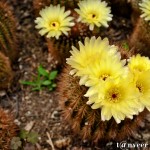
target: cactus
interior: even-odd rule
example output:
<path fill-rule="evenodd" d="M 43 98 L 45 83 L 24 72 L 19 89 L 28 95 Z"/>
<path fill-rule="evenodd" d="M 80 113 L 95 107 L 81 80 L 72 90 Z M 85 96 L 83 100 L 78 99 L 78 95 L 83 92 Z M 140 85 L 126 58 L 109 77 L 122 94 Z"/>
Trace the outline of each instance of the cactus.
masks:
<path fill-rule="evenodd" d="M 129 46 L 135 50 L 137 54 L 138 53 L 139 53 L 143 55 L 148 56 L 150 57 L 150 39 L 149 41 L 150 37 L 150 25 L 147 23 L 149 22 L 147 22 L 141 18 L 140 17 L 134 29 L 133 33 L 132 33 L 130 38 L 129 39 Z"/>
<path fill-rule="evenodd" d="M 131 33 L 131 37 L 129 39 L 129 43 L 130 47 L 134 49 L 137 52 L 141 53 L 142 55 L 149 56 L 150 58 L 150 50 L 149 52 L 150 44 L 150 23 L 149 25 L 150 17 L 150 13 L 149 15 L 150 10 L 148 6 L 150 5 L 150 1 L 148 0 L 144 0 L 146 1 L 142 1 L 142 2 L 137 4 L 140 12 L 141 14 L 141 15 L 138 19 L 138 21 L 137 21 L 132 34 Z"/>
<path fill-rule="evenodd" d="M 11 114 L 6 113 L 4 109 L 0 108 L 0 149 L 5 150 L 10 150 L 10 145 L 12 138 L 16 136 L 17 134 L 18 128 L 14 122 L 13 117 Z"/>
<path fill-rule="evenodd" d="M 4 2 L 0 2 L 0 49 L 5 55 L 9 57 L 11 61 L 15 61 L 15 60 L 17 57 L 17 46 L 16 29 L 16 20 L 14 18 L 9 5 L 8 5 Z"/>
<path fill-rule="evenodd" d="M 79 83 L 79 79 L 71 76 L 72 75 L 69 75 L 70 70 L 70 66 L 66 66 L 66 67 L 63 71 L 60 77 L 60 80 L 58 84 L 58 94 L 61 106 L 62 106 L 63 112 L 63 118 L 67 121 L 65 122 L 69 123 L 72 128 L 74 132 L 81 135 L 83 139 L 88 139 L 95 143 L 95 144 L 99 142 L 106 142 L 110 140 L 119 141 L 125 140 L 128 136 L 130 136 L 135 132 L 136 132 L 138 128 L 142 123 L 144 119 L 146 114 L 148 113 L 147 110 L 146 110 L 142 112 L 137 116 L 133 116 L 135 117 L 131 120 L 127 118 L 124 120 L 119 124 L 118 125 L 112 117 L 111 120 L 107 121 L 102 121 L 101 118 L 101 110 L 99 109 L 93 109 L 92 110 L 90 106 L 86 104 L 87 100 L 87 98 L 83 96 L 86 93 L 87 89 L 85 86 L 80 86 Z"/>
<path fill-rule="evenodd" d="M 4 55 L 4 54 L 0 52 L 0 89 L 4 89 L 8 88 L 11 84 L 13 76 L 13 74 L 10 64 L 9 58 Z"/>

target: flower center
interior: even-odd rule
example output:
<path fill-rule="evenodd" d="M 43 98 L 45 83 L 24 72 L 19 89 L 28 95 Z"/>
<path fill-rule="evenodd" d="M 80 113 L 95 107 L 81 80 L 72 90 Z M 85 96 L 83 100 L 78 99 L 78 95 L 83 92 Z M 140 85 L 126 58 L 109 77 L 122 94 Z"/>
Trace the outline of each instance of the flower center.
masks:
<path fill-rule="evenodd" d="M 102 80 L 104 80 L 104 81 L 111 75 L 106 74 L 102 74 L 104 75 L 101 75 Z"/>
<path fill-rule="evenodd" d="M 142 84 L 138 83 L 136 83 L 136 87 L 141 94 L 143 92 L 143 88 Z"/>
<path fill-rule="evenodd" d="M 119 101 L 120 97 L 120 94 L 118 90 L 116 89 L 117 90 L 112 89 L 114 90 L 109 91 L 106 97 L 110 102 L 114 102 L 114 103 Z"/>
<path fill-rule="evenodd" d="M 60 23 L 55 21 L 50 23 L 50 27 L 53 29 L 58 29 L 60 27 Z"/>
<path fill-rule="evenodd" d="M 97 17 L 98 16 L 94 13 L 90 13 L 89 16 L 90 19 L 96 19 Z"/>

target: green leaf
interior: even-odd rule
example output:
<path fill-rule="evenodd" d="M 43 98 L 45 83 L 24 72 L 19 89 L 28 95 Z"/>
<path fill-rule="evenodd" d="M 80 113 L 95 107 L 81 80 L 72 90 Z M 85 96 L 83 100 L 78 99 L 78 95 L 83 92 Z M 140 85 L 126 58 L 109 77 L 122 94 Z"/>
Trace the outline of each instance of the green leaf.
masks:
<path fill-rule="evenodd" d="M 43 81 L 42 85 L 48 86 L 49 84 L 50 86 L 52 82 L 50 80 L 47 80 Z"/>
<path fill-rule="evenodd" d="M 40 74 L 40 75 L 48 77 L 49 75 L 49 73 L 40 65 L 38 68 L 38 74 Z"/>
<path fill-rule="evenodd" d="M 25 81 L 21 81 L 20 83 L 25 85 L 29 85 L 34 86 L 36 85 L 36 82 Z"/>
<path fill-rule="evenodd" d="M 58 71 L 54 71 L 50 72 L 49 76 L 49 80 L 51 80 L 55 79 L 58 73 Z"/>
<path fill-rule="evenodd" d="M 38 133 L 34 132 L 31 132 L 28 134 L 27 141 L 33 144 L 37 143 L 38 139 Z"/>
<path fill-rule="evenodd" d="M 23 130 L 20 131 L 19 136 L 21 139 L 26 139 L 28 135 L 28 131 L 27 131 L 23 129 Z"/>

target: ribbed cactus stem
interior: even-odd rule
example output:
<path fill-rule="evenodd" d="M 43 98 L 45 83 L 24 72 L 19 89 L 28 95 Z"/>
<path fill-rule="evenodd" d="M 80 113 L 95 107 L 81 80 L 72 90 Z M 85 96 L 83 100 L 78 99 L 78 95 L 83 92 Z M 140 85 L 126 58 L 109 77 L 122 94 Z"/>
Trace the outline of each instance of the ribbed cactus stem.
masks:
<path fill-rule="evenodd" d="M 0 108 L 0 149 L 3 150 L 10 150 L 10 144 L 13 137 L 17 136 L 18 128 L 16 124 L 15 125 L 13 117 L 10 113 L 6 113 L 4 109 Z"/>
<path fill-rule="evenodd" d="M 13 75 L 13 71 L 12 71 L 10 63 L 9 58 L 4 55 L 4 54 L 0 52 L 0 89 L 4 89 L 9 88 L 12 82 Z"/>
<path fill-rule="evenodd" d="M 15 20 L 10 8 L 11 7 L 4 2 L 0 2 L 0 51 L 2 51 L 5 55 L 9 57 L 11 61 L 15 61 L 17 57 L 18 53 L 17 39 L 16 36 L 16 20 Z"/>
<path fill-rule="evenodd" d="M 131 36 L 129 39 L 129 43 L 130 47 L 134 49 L 136 52 L 146 56 L 149 56 L 150 58 L 150 24 L 148 22 L 141 18 L 139 18 L 139 19 Z"/>

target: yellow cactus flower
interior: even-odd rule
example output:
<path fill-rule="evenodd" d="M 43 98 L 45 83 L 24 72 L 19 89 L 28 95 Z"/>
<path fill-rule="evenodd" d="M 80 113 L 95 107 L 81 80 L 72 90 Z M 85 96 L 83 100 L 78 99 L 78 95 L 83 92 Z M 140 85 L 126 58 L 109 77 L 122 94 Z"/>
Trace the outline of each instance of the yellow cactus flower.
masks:
<path fill-rule="evenodd" d="M 107 3 L 103 1 L 102 3 L 100 0 L 82 0 L 84 1 L 80 1 L 78 5 L 79 7 L 79 9 L 75 9 L 75 10 L 79 15 L 79 19 L 77 20 L 87 24 L 88 26 L 89 24 L 89 29 L 92 30 L 94 29 L 94 26 L 101 27 L 99 26 L 103 26 L 108 27 L 108 21 L 111 21 L 112 19 L 112 14 L 110 14 L 111 10 L 110 11 L 110 7 L 107 7 Z"/>
<path fill-rule="evenodd" d="M 139 93 L 139 97 L 138 98 L 143 105 L 143 110 L 145 106 L 150 112 L 150 70 L 148 71 L 147 71 L 140 73 L 136 74 L 134 78 L 135 78 L 135 84 L 136 88 Z"/>
<path fill-rule="evenodd" d="M 136 115 L 143 110 L 142 104 L 140 103 L 139 102 L 137 99 L 139 95 L 131 81 L 131 79 L 127 78 L 122 79 L 121 77 L 120 79 L 114 80 L 107 80 L 107 81 L 104 87 L 100 87 L 99 92 L 96 96 L 96 93 L 91 99 L 89 98 L 90 103 L 88 104 L 92 104 L 92 109 L 96 109 L 101 108 L 101 118 L 103 121 L 108 120 L 109 120 L 113 117 L 117 123 L 119 123 L 126 118 L 128 118 L 132 119 L 134 114 L 135 115 Z"/>
<path fill-rule="evenodd" d="M 72 11 L 65 11 L 65 9 L 64 7 L 60 7 L 60 5 L 55 6 L 51 5 L 48 7 L 46 7 L 40 11 L 40 16 L 42 17 L 37 17 L 35 21 L 35 23 L 38 25 L 34 26 L 38 29 L 40 29 L 39 33 L 43 36 L 43 35 L 47 34 L 47 37 L 56 37 L 57 40 L 61 34 L 62 36 L 62 33 L 66 35 L 68 35 L 68 32 L 70 29 L 74 24 L 72 21 L 73 19 L 74 18 L 69 16 L 71 12 Z"/>
<path fill-rule="evenodd" d="M 80 41 L 79 44 L 79 51 L 77 48 L 73 47 L 72 46 L 72 51 L 70 51 L 72 55 L 71 54 L 70 58 L 67 58 L 67 64 L 71 65 L 72 69 L 73 68 L 70 73 L 71 74 L 77 74 L 75 75 L 82 77 L 80 76 L 86 75 L 85 69 L 86 70 L 88 66 L 94 62 L 98 61 L 107 57 L 111 58 L 112 57 L 120 59 L 120 56 L 118 52 L 117 53 L 118 48 L 117 47 L 113 45 L 109 45 L 109 42 L 107 38 L 106 38 L 102 40 L 99 36 L 97 39 L 94 37 L 93 36 L 90 40 L 88 37 L 86 37 L 83 45 Z M 86 78 L 85 76 L 84 78 Z"/>
<path fill-rule="evenodd" d="M 142 9 L 142 13 L 141 17 L 145 19 L 146 21 L 150 21 L 150 0 L 144 0 L 139 4 L 140 6 L 141 11 Z"/>
<path fill-rule="evenodd" d="M 142 56 L 139 54 L 135 55 L 137 56 L 132 56 L 129 60 L 128 66 L 131 71 L 131 72 L 136 73 L 146 71 L 150 69 L 150 59 L 148 57 Z"/>
<path fill-rule="evenodd" d="M 123 62 L 117 59 L 115 59 L 111 57 L 107 57 L 105 58 L 98 61 L 100 62 L 94 62 L 88 66 L 86 70 L 85 71 L 88 76 L 88 81 L 84 84 L 89 87 L 95 85 L 99 84 L 103 84 L 107 79 L 114 79 L 122 76 L 122 77 L 127 75 L 128 71 L 128 68 L 124 66 L 125 62 L 123 60 Z"/>

